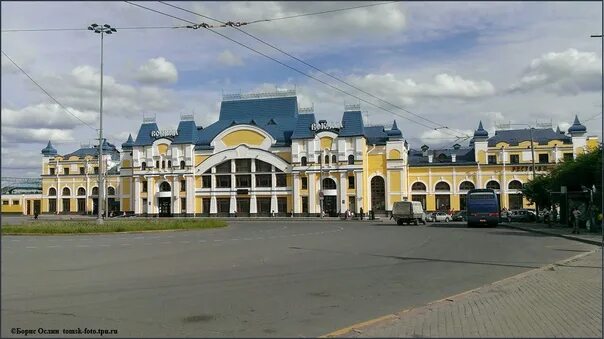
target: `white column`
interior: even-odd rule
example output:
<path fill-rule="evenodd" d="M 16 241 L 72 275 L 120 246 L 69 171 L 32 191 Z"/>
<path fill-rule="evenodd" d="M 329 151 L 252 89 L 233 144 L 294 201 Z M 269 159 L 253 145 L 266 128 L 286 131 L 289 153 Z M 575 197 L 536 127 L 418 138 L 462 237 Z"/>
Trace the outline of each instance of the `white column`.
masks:
<path fill-rule="evenodd" d="M 273 212 L 276 213 L 280 212 L 278 210 L 277 197 L 275 192 L 273 191 L 271 194 L 271 217 Z"/>
<path fill-rule="evenodd" d="M 185 180 L 186 180 L 186 213 L 189 214 L 194 214 L 195 212 L 195 180 L 194 176 L 187 176 Z"/>
<path fill-rule="evenodd" d="M 340 188 L 339 193 L 340 191 L 339 198 L 340 212 L 343 213 L 346 211 L 346 204 L 347 194 L 346 196 L 347 188 L 347 173 L 342 173 L 341 171 L 340 176 Z"/>
<path fill-rule="evenodd" d="M 134 213 L 137 214 L 141 214 L 141 200 L 142 200 L 140 196 L 141 186 L 140 179 L 141 178 L 137 177 L 134 180 L 134 188 L 133 186 L 134 193 L 134 197 L 133 201 L 134 205 Z"/>
<path fill-rule="evenodd" d="M 359 213 L 362 206 L 365 202 L 363 200 L 363 179 L 362 181 L 363 174 L 361 171 L 357 172 L 356 171 L 354 172 L 355 178 L 356 198 L 357 200 L 355 206 L 356 210 L 355 213 Z M 368 212 L 364 208 L 364 213 Z"/>
<path fill-rule="evenodd" d="M 210 198 L 210 214 L 216 214 L 217 212 L 217 202 L 216 197 L 213 192 Z"/>
<path fill-rule="evenodd" d="M 172 179 L 172 198 L 171 198 L 173 202 L 171 208 L 172 206 L 172 213 L 175 214 L 179 214 L 180 212 L 180 180 L 175 176 L 173 176 Z"/>
<path fill-rule="evenodd" d="M 256 194 L 254 193 L 252 193 L 250 197 L 250 214 L 256 214 L 257 212 L 257 203 Z"/>
<path fill-rule="evenodd" d="M 236 192 L 231 192 L 230 197 L 230 207 L 229 209 L 230 213 L 235 213 L 240 211 L 237 211 L 237 207 Z"/>
<path fill-rule="evenodd" d="M 293 207 L 294 213 L 301 213 L 300 190 L 300 177 L 298 173 L 293 173 Z"/>
<path fill-rule="evenodd" d="M 390 203 L 391 199 L 390 194 L 390 171 L 388 170 L 388 166 L 386 166 L 386 171 L 385 190 L 385 210 L 392 210 L 392 207 Z"/>
<path fill-rule="evenodd" d="M 309 213 L 317 213 L 317 207 L 316 209 L 317 201 L 316 196 L 317 192 L 316 173 L 309 173 L 308 176 L 308 194 L 309 198 L 308 199 Z"/>

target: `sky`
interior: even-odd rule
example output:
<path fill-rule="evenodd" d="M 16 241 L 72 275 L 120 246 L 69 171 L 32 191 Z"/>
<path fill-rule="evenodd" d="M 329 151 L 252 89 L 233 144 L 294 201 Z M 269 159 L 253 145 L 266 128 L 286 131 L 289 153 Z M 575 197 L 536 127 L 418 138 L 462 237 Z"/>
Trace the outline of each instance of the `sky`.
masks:
<path fill-rule="evenodd" d="M 317 118 L 340 122 L 346 104 L 360 104 L 367 124 L 391 126 L 395 119 L 412 149 L 426 144 L 432 147 L 449 147 L 456 142 L 465 145 L 480 120 L 492 136 L 499 123 L 526 124 L 549 123 L 566 131 L 577 114 L 590 135 L 602 136 L 602 40 L 589 35 L 602 33 L 602 2 L 376 2 L 374 6 L 309 16 L 253 23 L 240 28 L 253 37 L 229 27 L 213 29 L 231 40 L 207 30 L 181 28 L 190 23 L 122 2 L 1 2 L 2 50 L 72 114 L 68 113 L 2 55 L 1 112 L 1 176 L 39 177 L 41 169 L 41 151 L 50 139 L 60 154 L 68 154 L 98 138 L 100 71 L 100 36 L 85 29 L 92 23 L 112 25 L 118 32 L 104 37 L 104 79 L 103 122 L 104 136 L 119 149 L 130 133 L 135 137 L 144 116 L 155 117 L 160 129 L 175 129 L 182 114 L 194 114 L 197 125 L 206 126 L 217 120 L 223 94 L 296 89 L 300 107 L 313 107 Z M 218 24 L 192 12 L 223 21 L 247 22 L 372 4 L 359 2 L 133 2 L 194 23 Z M 244 47 L 245 45 L 334 87 L 330 87 Z M 316 68 L 312 68 L 260 42 L 262 40 Z M 10 32 L 21 29 L 45 29 L 41 31 Z M 187 12 L 165 4 L 183 7 Z"/>

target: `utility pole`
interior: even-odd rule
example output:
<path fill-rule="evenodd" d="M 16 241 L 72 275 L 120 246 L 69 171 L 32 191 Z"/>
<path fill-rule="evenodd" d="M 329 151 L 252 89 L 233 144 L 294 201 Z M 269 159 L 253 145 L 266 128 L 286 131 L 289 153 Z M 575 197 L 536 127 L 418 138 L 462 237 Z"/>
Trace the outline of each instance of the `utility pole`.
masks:
<path fill-rule="evenodd" d="M 102 151 L 103 143 L 103 55 L 104 35 L 115 33 L 116 29 L 107 24 L 101 26 L 94 23 L 87 28 L 95 33 L 100 34 L 101 38 L 100 61 L 100 119 L 99 126 L 98 167 L 98 186 L 97 209 L 97 224 L 103 224 L 103 205 L 105 204 L 104 197 L 105 190 L 104 179 L 104 172 L 103 149 Z"/>
<path fill-rule="evenodd" d="M 320 158 L 319 156 L 320 170 L 320 188 L 319 192 L 320 208 L 320 217 L 322 220 L 323 216 L 323 204 L 324 200 L 323 187 L 323 149 L 321 149 Z"/>
<path fill-rule="evenodd" d="M 602 189 L 601 190 L 601 200 L 600 213 L 604 214 L 604 171 L 602 171 L 601 176 Z M 604 169 L 604 145 L 601 140 L 600 147 L 600 151 L 602 154 L 602 163 Z M 596 38 L 600 38 L 600 42 L 602 45 L 603 41 L 602 39 L 604 35 L 600 34 L 594 34 L 596 35 L 592 35 L 589 37 Z M 604 217 L 600 222 L 601 231 L 604 238 Z M 602 119 L 601 126 L 601 131 L 604 131 L 604 119 Z"/>

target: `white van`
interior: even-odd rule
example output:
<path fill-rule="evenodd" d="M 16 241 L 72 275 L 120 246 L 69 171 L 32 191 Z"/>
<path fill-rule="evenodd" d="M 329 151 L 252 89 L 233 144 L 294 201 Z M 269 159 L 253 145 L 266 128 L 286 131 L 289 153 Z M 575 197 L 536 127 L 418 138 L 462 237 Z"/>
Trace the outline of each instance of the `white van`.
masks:
<path fill-rule="evenodd" d="M 392 216 L 396 221 L 398 225 L 408 224 L 412 223 L 417 225 L 421 222 L 422 224 L 426 224 L 424 211 L 421 202 L 415 201 L 401 201 L 393 203 Z"/>

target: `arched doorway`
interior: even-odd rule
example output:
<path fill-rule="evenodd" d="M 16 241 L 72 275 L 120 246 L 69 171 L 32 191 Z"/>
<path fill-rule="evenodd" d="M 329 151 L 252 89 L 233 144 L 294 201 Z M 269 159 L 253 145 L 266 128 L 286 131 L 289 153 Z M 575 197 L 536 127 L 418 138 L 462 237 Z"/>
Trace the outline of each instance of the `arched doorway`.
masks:
<path fill-rule="evenodd" d="M 371 209 L 375 212 L 385 212 L 385 183 L 384 179 L 380 176 L 374 176 L 371 181 Z"/>
<path fill-rule="evenodd" d="M 159 217 L 167 217 L 171 216 L 171 186 L 166 180 L 160 184 L 159 189 L 158 205 L 159 211 Z"/>
<path fill-rule="evenodd" d="M 338 216 L 337 192 L 337 188 L 336 183 L 333 179 L 329 178 L 324 178 L 322 183 L 323 203 L 323 210 L 327 216 Z"/>

